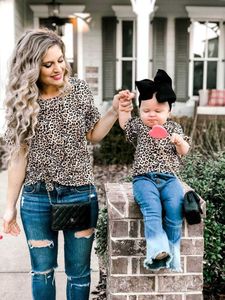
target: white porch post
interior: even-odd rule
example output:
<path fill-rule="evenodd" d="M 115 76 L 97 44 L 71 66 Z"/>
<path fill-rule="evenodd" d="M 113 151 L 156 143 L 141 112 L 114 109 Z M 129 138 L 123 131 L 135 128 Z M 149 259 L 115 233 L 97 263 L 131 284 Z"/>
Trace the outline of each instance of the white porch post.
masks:
<path fill-rule="evenodd" d="M 131 0 L 132 7 L 137 16 L 137 80 L 140 80 L 145 78 L 149 78 L 149 34 L 150 18 L 150 14 L 153 13 L 154 9 L 155 0 Z"/>
<path fill-rule="evenodd" d="M 166 55 L 166 70 L 170 76 L 172 80 L 172 82 L 174 82 L 175 76 L 174 77 L 175 69 L 175 21 L 174 17 L 170 16 L 169 16 L 167 20 L 167 25 L 166 44 L 166 50 L 167 48 Z"/>

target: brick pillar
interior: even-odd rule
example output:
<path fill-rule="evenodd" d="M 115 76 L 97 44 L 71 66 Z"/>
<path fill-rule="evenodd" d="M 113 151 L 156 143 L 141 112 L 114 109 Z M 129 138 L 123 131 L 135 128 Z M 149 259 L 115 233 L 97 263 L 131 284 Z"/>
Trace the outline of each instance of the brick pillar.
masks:
<path fill-rule="evenodd" d="M 161 270 L 156 273 L 146 270 L 143 266 L 145 255 L 146 246 L 144 236 L 143 220 L 138 205 L 134 202 L 131 183 L 118 184 L 108 183 L 106 186 L 106 191 L 108 211 L 109 218 L 108 223 L 109 228 L 108 247 L 108 267 L 107 290 L 107 300 L 202 300 L 203 274 L 203 252 L 204 248 L 203 231 L 203 224 L 193 225 L 188 225 L 184 220 L 181 247 L 181 256 L 183 272 L 179 273 L 166 270 Z M 203 201 L 202 206 L 206 206 Z"/>

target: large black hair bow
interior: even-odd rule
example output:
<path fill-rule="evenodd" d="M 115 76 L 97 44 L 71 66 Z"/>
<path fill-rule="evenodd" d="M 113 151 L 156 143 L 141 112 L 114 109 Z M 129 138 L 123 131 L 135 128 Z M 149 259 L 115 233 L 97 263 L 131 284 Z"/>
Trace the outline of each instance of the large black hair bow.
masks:
<path fill-rule="evenodd" d="M 148 79 L 144 79 L 139 81 L 135 81 L 135 83 L 137 87 L 140 94 L 139 95 L 139 104 L 140 106 L 142 100 L 145 100 L 152 99 L 154 93 L 156 93 L 156 97 L 157 101 L 161 103 L 164 102 L 168 102 L 171 109 L 171 104 L 175 102 L 176 100 L 176 96 L 172 88 L 172 80 L 164 70 L 158 69 L 153 81 Z"/>

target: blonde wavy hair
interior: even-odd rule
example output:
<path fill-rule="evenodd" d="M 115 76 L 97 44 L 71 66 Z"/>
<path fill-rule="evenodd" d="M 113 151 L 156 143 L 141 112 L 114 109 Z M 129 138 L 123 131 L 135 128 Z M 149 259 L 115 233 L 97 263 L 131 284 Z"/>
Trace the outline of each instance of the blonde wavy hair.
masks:
<path fill-rule="evenodd" d="M 40 90 L 40 83 L 38 82 L 42 60 L 49 48 L 55 45 L 58 45 L 62 51 L 66 66 L 64 78 L 64 84 L 61 90 L 64 94 L 70 90 L 69 77 L 71 73 L 70 66 L 66 60 L 65 55 L 65 45 L 59 36 L 54 32 L 45 28 L 40 29 L 32 29 L 25 32 L 18 41 L 12 56 L 9 71 L 8 83 L 6 87 L 6 97 L 5 101 L 6 113 L 6 132 L 5 136 L 6 144 L 6 154 L 5 159 L 7 162 L 19 152 L 21 146 L 28 144 L 31 139 L 35 134 L 35 127 L 37 123 L 37 117 L 39 110 L 39 105 L 37 101 Z"/>

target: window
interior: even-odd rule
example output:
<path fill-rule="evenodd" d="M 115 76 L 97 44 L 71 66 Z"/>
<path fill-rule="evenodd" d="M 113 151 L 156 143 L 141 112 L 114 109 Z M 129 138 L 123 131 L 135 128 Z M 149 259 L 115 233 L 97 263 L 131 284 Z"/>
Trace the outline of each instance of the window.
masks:
<path fill-rule="evenodd" d="M 219 22 L 214 22 L 210 21 L 200 22 L 196 21 L 192 23 L 193 27 L 193 39 L 192 62 L 193 78 L 193 82 L 192 95 L 197 97 L 199 89 L 212 89 L 217 88 L 217 74 L 219 58 L 219 44 L 220 30 L 220 26 Z"/>
<path fill-rule="evenodd" d="M 195 99 L 198 95 L 198 89 L 224 89 L 225 85 L 225 69 L 224 65 L 225 51 L 224 43 L 225 29 L 224 23 L 225 19 L 225 8 L 222 4 L 221 6 L 187 6 L 185 7 L 192 24 L 189 29 L 190 37 L 190 53 L 189 60 L 190 58 L 189 71 L 189 98 Z"/>
<path fill-rule="evenodd" d="M 136 24 L 134 20 L 128 20 L 119 20 L 117 34 L 118 34 L 117 41 L 118 41 L 117 46 L 117 89 L 125 89 L 134 90 L 134 82 L 136 75 L 136 32 L 135 34 L 136 29 L 135 26 Z"/>

